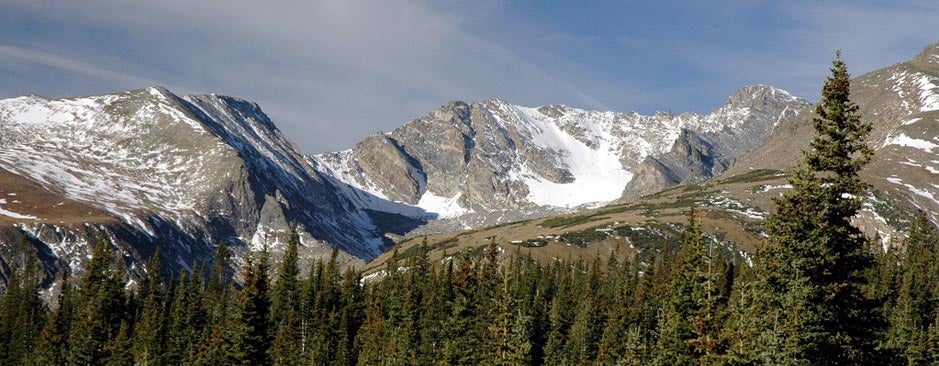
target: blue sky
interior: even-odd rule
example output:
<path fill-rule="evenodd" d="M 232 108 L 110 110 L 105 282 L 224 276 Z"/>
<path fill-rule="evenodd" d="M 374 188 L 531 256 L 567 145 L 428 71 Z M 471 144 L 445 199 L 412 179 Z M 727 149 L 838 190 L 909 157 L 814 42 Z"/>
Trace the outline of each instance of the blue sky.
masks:
<path fill-rule="evenodd" d="M 198 93 L 228 94 L 256 101 L 302 150 L 313 153 L 349 148 L 371 132 L 388 131 L 451 100 L 473 101 L 496 97 L 521 105 L 564 104 L 583 108 L 650 113 L 660 110 L 707 112 L 720 106 L 730 94 L 744 85 L 760 83 L 773 85 L 815 101 L 835 50 L 840 49 L 854 76 L 908 59 L 939 38 L 939 1 L 601 1 L 407 0 L 203 1 L 162 0 L 158 1 L 92 0 L 64 2 L 41 0 L 0 0 L 0 98 L 29 94 L 59 97 L 106 93 L 160 84 L 179 94 Z"/>

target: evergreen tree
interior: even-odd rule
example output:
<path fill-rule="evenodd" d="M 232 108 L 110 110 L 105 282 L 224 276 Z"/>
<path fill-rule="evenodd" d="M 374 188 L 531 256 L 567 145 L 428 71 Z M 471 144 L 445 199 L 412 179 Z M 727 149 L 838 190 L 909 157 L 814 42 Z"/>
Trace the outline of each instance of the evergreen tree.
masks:
<path fill-rule="evenodd" d="M 908 239 L 905 242 L 905 252 L 901 268 L 902 278 L 899 286 L 897 299 L 890 318 L 890 326 L 887 336 L 887 347 L 897 352 L 908 365 L 928 364 L 927 359 L 928 328 L 934 317 L 937 296 L 935 283 L 939 282 L 939 274 L 936 270 L 936 262 L 939 258 L 939 238 L 925 215 L 921 213 L 910 228 Z"/>
<path fill-rule="evenodd" d="M 297 327 L 299 323 L 296 318 L 296 310 L 290 309 L 286 317 L 277 329 L 277 333 L 272 346 L 272 364 L 276 366 L 298 366 L 304 364 L 301 354 L 300 335 Z"/>
<path fill-rule="evenodd" d="M 77 292 L 77 305 L 75 311 L 76 319 L 69 333 L 69 350 L 68 365 L 89 365 L 102 363 L 108 355 L 105 346 L 106 342 L 117 334 L 125 316 L 125 293 L 120 276 L 123 272 L 117 265 L 111 249 L 111 242 L 102 238 L 95 247 L 80 288 Z"/>
<path fill-rule="evenodd" d="M 165 345 L 166 353 L 161 361 L 171 365 L 184 363 L 194 351 L 194 347 L 198 342 L 201 329 L 197 328 L 195 319 L 197 310 L 200 306 L 199 300 L 194 292 L 191 283 L 198 280 L 184 271 L 179 274 L 168 310 L 168 318 L 166 322 L 166 336 Z"/>
<path fill-rule="evenodd" d="M 361 277 L 359 273 L 350 267 L 345 273 L 341 285 L 341 305 L 339 311 L 340 318 L 338 332 L 338 344 L 335 364 L 348 366 L 355 365 L 358 358 L 359 348 L 356 342 L 356 337 L 364 321 L 365 317 L 363 309 L 365 298 L 361 283 Z"/>
<path fill-rule="evenodd" d="M 57 301 L 58 306 L 51 314 L 43 327 L 35 348 L 30 356 L 30 364 L 35 365 L 66 365 L 69 353 L 68 339 L 74 316 L 73 286 L 69 283 L 67 270 L 61 278 L 62 288 Z"/>
<path fill-rule="evenodd" d="M 573 322 L 579 297 L 577 296 L 579 283 L 573 278 L 578 269 L 568 261 L 563 261 L 554 266 L 550 276 L 556 287 L 555 292 L 552 296 L 547 318 L 549 327 L 544 350 L 544 362 L 548 364 L 561 364 L 569 362 L 568 345 L 571 325 Z"/>
<path fill-rule="evenodd" d="M 232 308 L 225 316 L 212 324 L 206 332 L 193 355 L 188 363 L 201 366 L 222 365 L 242 365 L 247 364 L 245 350 L 245 342 L 247 335 L 247 327 L 242 321 L 240 312 Z"/>
<path fill-rule="evenodd" d="M 7 282 L 6 290 L 0 302 L 0 364 L 21 364 L 26 362 L 30 353 L 41 335 L 42 328 L 46 318 L 46 309 L 39 294 L 41 287 L 41 272 L 39 271 L 38 260 L 33 252 L 27 249 L 25 240 L 21 246 L 24 254 L 23 267 L 14 269 Z"/>
<path fill-rule="evenodd" d="M 277 272 L 277 279 L 274 283 L 271 293 L 272 307 L 272 318 L 276 327 L 284 326 L 290 312 L 292 311 L 296 313 L 299 309 L 299 302 L 300 294 L 298 282 L 299 276 L 298 253 L 299 235 L 295 224 L 291 229 L 282 260 Z"/>
<path fill-rule="evenodd" d="M 298 255 L 299 235 L 297 231 L 297 227 L 293 225 L 290 233 L 282 260 L 277 273 L 277 279 L 274 283 L 271 293 L 271 316 L 275 331 L 272 357 L 275 365 L 288 365 L 299 364 L 302 351 L 301 327 L 299 318 L 300 310 L 300 300 Z"/>
<path fill-rule="evenodd" d="M 862 294 L 863 276 L 871 264 L 866 237 L 850 221 L 861 207 L 868 185 L 858 178 L 858 172 L 870 159 L 871 151 L 864 141 L 872 125 L 861 121 L 857 106 L 849 100 L 850 83 L 846 67 L 839 53 L 833 63 L 831 76 L 826 79 L 813 123 L 816 133 L 811 143 L 811 150 L 805 154 L 805 165 L 798 168 L 789 180 L 793 188 L 775 201 L 776 209 L 767 222 L 768 242 L 760 254 L 756 295 L 765 306 L 753 308 L 762 320 L 764 331 L 759 334 L 763 361 L 769 364 L 805 364 L 822 365 L 863 364 L 873 362 L 874 326 L 879 323 L 873 305 Z"/>
<path fill-rule="evenodd" d="M 383 342 L 386 332 L 385 325 L 384 312 L 382 308 L 382 299 L 376 296 L 369 296 L 369 303 L 365 310 L 365 321 L 356 336 L 356 341 L 359 351 L 357 362 L 358 365 L 378 365 L 383 364 Z M 368 293 L 374 294 L 374 290 Z"/>
<path fill-rule="evenodd" d="M 699 214 L 693 208 L 689 213 L 683 244 L 680 252 L 678 269 L 673 278 L 669 296 L 660 318 L 659 336 L 656 352 L 656 363 L 662 365 L 690 365 L 703 363 L 702 359 L 715 357 L 720 350 L 718 341 L 720 328 L 717 317 L 718 295 L 718 280 L 716 264 L 720 259 L 717 253 L 702 234 Z"/>
<path fill-rule="evenodd" d="M 131 352 L 131 347 L 132 343 L 130 326 L 125 322 L 121 322 L 118 332 L 105 343 L 104 347 L 106 354 L 103 364 L 109 366 L 130 366 L 135 365 L 134 358 Z"/>
<path fill-rule="evenodd" d="M 205 304 L 204 306 L 207 311 L 207 321 L 211 324 L 217 323 L 226 316 L 225 311 L 227 311 L 229 306 L 230 286 L 231 272 L 230 274 L 231 257 L 231 253 L 224 244 L 219 244 L 215 255 L 212 262 L 212 268 L 209 275 L 209 280 L 205 292 L 204 300 Z"/>
<path fill-rule="evenodd" d="M 249 259 L 246 263 L 244 273 L 244 287 L 239 294 L 240 323 L 246 330 L 244 346 L 245 362 L 254 365 L 270 365 L 269 351 L 271 347 L 273 334 L 270 316 L 271 307 L 269 290 L 268 269 L 268 254 L 266 246 L 257 259 Z"/>
<path fill-rule="evenodd" d="M 134 363 L 143 366 L 162 365 L 161 358 L 164 352 L 165 328 L 164 297 L 159 249 L 158 249 L 147 266 L 147 275 L 142 282 L 140 294 L 143 303 L 133 331 L 133 349 Z"/>
<path fill-rule="evenodd" d="M 482 362 L 482 354 L 478 353 L 481 349 L 480 345 L 489 335 L 485 329 L 487 325 L 477 321 L 481 309 L 477 305 L 476 298 L 478 280 L 476 268 L 470 259 L 461 259 L 460 264 L 460 269 L 453 275 L 451 284 L 453 291 L 452 299 L 448 305 L 450 312 L 447 320 L 444 325 L 446 331 L 442 353 L 443 362 L 450 364 L 478 364 Z"/>
<path fill-rule="evenodd" d="M 924 364 L 934 365 L 939 364 L 939 310 L 935 314 L 935 318 L 929 326 L 927 333 L 927 338 L 925 346 L 926 350 L 926 359 Z"/>

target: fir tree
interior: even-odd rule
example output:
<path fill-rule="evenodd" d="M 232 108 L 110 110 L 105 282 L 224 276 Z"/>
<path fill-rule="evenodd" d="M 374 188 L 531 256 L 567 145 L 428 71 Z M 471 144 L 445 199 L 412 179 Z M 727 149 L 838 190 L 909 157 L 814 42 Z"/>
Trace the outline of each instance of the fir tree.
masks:
<path fill-rule="evenodd" d="M 870 159 L 871 151 L 864 141 L 872 125 L 861 121 L 857 106 L 849 100 L 850 83 L 846 67 L 839 53 L 833 63 L 831 76 L 826 79 L 813 123 L 816 133 L 811 143 L 811 150 L 805 154 L 805 165 L 798 168 L 789 180 L 793 188 L 775 201 L 776 209 L 767 222 L 768 241 L 761 254 L 757 294 L 765 306 L 756 308 L 766 330 L 760 335 L 764 362 L 778 364 L 810 364 L 818 365 L 865 364 L 873 361 L 874 325 L 878 323 L 874 307 L 862 294 L 863 276 L 871 264 L 866 237 L 851 223 L 851 218 L 859 211 L 868 185 L 858 178 L 858 172 Z"/>
<path fill-rule="evenodd" d="M 69 333 L 69 352 L 68 363 L 72 365 L 86 365 L 102 363 L 108 355 L 105 346 L 106 342 L 117 334 L 125 316 L 125 294 L 120 276 L 124 272 L 119 269 L 111 251 L 111 242 L 102 238 L 95 247 L 80 288 L 77 293 L 76 319 Z"/>
<path fill-rule="evenodd" d="M 30 356 L 30 363 L 34 365 L 63 365 L 67 363 L 69 352 L 68 340 L 71 327 L 74 317 L 74 310 L 73 289 L 69 281 L 67 270 L 61 278 L 62 288 L 57 301 L 58 305 L 52 312 L 42 329 L 35 348 Z"/>
<path fill-rule="evenodd" d="M 37 259 L 34 253 L 26 248 L 25 239 L 21 246 L 24 258 L 22 268 L 15 268 L 7 282 L 7 287 L 0 303 L 0 364 L 21 364 L 26 362 L 30 353 L 41 335 L 42 328 L 46 318 L 46 308 L 39 294 L 41 287 L 41 274 Z"/>
<path fill-rule="evenodd" d="M 684 236 L 684 242 L 680 251 L 678 270 L 673 279 L 670 289 L 670 295 L 661 314 L 656 363 L 663 365 L 689 365 L 701 363 L 701 358 L 714 358 L 719 350 L 718 334 L 720 329 L 717 318 L 718 282 L 716 263 L 719 259 L 717 253 L 702 234 L 699 213 L 692 209 L 688 216 L 688 223 Z"/>
<path fill-rule="evenodd" d="M 298 282 L 299 276 L 298 254 L 299 236 L 295 224 L 291 229 L 282 260 L 277 272 L 277 279 L 274 283 L 271 293 L 272 307 L 272 318 L 276 327 L 284 326 L 290 312 L 292 311 L 296 313 L 299 309 L 299 302 L 300 294 Z"/>
<path fill-rule="evenodd" d="M 908 365 L 927 364 L 928 328 L 934 317 L 937 296 L 935 283 L 939 282 L 939 274 L 936 270 L 936 262 L 939 258 L 939 238 L 925 215 L 921 213 L 911 226 L 908 238 L 905 242 L 905 252 L 902 263 L 902 278 L 899 286 L 897 299 L 890 318 L 890 328 L 887 334 L 887 347 L 897 352 Z"/>
<path fill-rule="evenodd" d="M 165 330 L 164 325 L 165 321 L 164 304 L 165 298 L 163 290 L 159 249 L 158 249 L 147 266 L 147 275 L 141 285 L 140 295 L 143 303 L 133 331 L 133 347 L 134 363 L 141 366 L 162 365 L 161 359 L 164 351 Z"/>
<path fill-rule="evenodd" d="M 270 315 L 271 307 L 269 290 L 268 267 L 268 254 L 266 246 L 257 259 L 248 259 L 245 265 L 244 276 L 244 287 L 240 293 L 238 298 L 240 317 L 240 325 L 245 328 L 244 345 L 245 362 L 254 365 L 266 365 L 270 364 L 269 352 L 273 336 Z"/>

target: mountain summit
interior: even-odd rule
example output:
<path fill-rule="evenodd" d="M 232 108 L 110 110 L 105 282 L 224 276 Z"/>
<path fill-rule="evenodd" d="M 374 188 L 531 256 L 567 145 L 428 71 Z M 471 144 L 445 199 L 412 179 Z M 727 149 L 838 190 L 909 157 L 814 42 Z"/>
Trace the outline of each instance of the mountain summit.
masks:
<path fill-rule="evenodd" d="M 313 156 L 318 168 L 332 177 L 351 200 L 363 209 L 394 212 L 408 216 L 423 215 L 437 219 L 452 219 L 464 226 L 473 226 L 602 204 L 653 192 L 676 184 L 708 178 L 722 171 L 737 155 L 759 146 L 779 122 L 808 110 L 810 104 L 779 89 L 764 85 L 743 87 L 729 98 L 724 106 L 707 115 L 661 112 L 648 116 L 632 113 L 590 111 L 559 105 L 524 107 L 493 99 L 475 103 L 451 102 L 390 132 L 373 134 L 349 150 Z"/>
<path fill-rule="evenodd" d="M 303 239 L 302 251 L 306 258 L 326 256 L 337 245 L 346 262 L 376 257 L 390 242 L 385 233 L 403 234 L 433 222 L 427 230 L 456 229 L 595 206 L 720 173 L 738 154 L 759 145 L 780 120 L 802 113 L 809 104 L 778 89 L 763 85 L 743 88 L 728 99 L 726 105 L 707 115 L 662 112 L 650 115 L 582 110 L 561 105 L 522 107 L 496 99 L 473 103 L 453 102 L 390 132 L 371 135 L 349 150 L 312 156 L 302 155 L 255 103 L 218 94 L 178 96 L 159 86 L 109 95 L 61 99 L 28 96 L 0 101 L 0 189 L 0 236 L 5 244 L 26 237 L 50 268 L 69 266 L 77 270 L 96 239 L 107 236 L 124 254 L 133 272 L 159 247 L 171 266 L 191 268 L 210 258 L 219 243 L 233 247 L 237 254 L 270 245 L 275 253 L 291 225 L 296 225 Z M 16 252 L 11 243 L 4 252 Z"/>
<path fill-rule="evenodd" d="M 76 259 L 91 251 L 88 242 L 107 235 L 129 258 L 147 258 L 158 245 L 172 265 L 190 268 L 212 257 L 214 246 L 223 243 L 240 250 L 260 249 L 264 241 L 274 246 L 294 223 L 306 239 L 304 249 L 311 255 L 327 256 L 333 244 L 355 257 L 368 259 L 380 253 L 385 242 L 370 218 L 337 194 L 335 189 L 282 134 L 256 104 L 232 97 L 213 95 L 177 96 L 163 88 L 155 87 L 110 95 L 52 100 L 33 96 L 0 100 L 0 169 L 12 182 L 3 185 L 0 221 L 15 222 L 15 228 L 4 226 L 7 238 L 15 237 L 11 230 L 23 232 L 47 259 L 69 263 L 77 269 Z"/>

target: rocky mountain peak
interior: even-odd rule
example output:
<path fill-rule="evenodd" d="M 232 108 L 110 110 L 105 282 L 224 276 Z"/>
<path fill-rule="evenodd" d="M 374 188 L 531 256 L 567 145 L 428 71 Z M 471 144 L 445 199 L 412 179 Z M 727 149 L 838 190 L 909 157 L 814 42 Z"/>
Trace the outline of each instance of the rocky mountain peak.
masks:
<path fill-rule="evenodd" d="M 734 108 L 761 108 L 770 105 L 778 105 L 803 101 L 807 104 L 808 102 L 796 97 L 784 90 L 768 85 L 758 84 L 756 85 L 749 85 L 739 89 L 726 100 L 725 107 Z"/>
<path fill-rule="evenodd" d="M 434 111 L 430 116 L 432 119 L 440 121 L 446 121 L 455 124 L 459 123 L 462 124 L 466 124 L 469 119 L 471 106 L 463 101 L 451 101 Z"/>
<path fill-rule="evenodd" d="M 342 247 L 346 259 L 377 256 L 384 242 L 370 218 L 355 210 L 321 176 L 303 155 L 273 124 L 256 103 L 232 97 L 213 95 L 178 96 L 163 87 L 151 87 L 114 94 L 65 99 L 19 98 L 0 100 L 0 170 L 16 177 L 17 183 L 3 186 L 5 192 L 19 195 L 19 216 L 32 218 L 15 226 L 0 226 L 0 232 L 28 237 L 37 245 L 45 245 L 50 257 L 68 261 L 48 264 L 48 268 L 78 267 L 90 243 L 105 233 L 124 254 L 145 263 L 157 243 L 173 267 L 190 268 L 215 252 L 213 245 L 224 243 L 240 253 L 268 242 L 276 252 L 276 237 L 283 236 L 294 222 L 307 240 L 303 250 L 312 256 L 329 255 L 328 243 Z M 71 206 L 89 209 L 59 209 Z"/>
<path fill-rule="evenodd" d="M 926 47 L 917 55 L 913 59 L 914 62 L 936 65 L 939 66 L 939 41 Z"/>
<path fill-rule="evenodd" d="M 349 150 L 312 157 L 322 171 L 326 172 L 362 209 L 454 222 L 461 227 L 490 224 L 604 203 L 684 182 L 706 179 L 722 171 L 736 155 L 762 142 L 779 120 L 801 112 L 808 103 L 782 90 L 767 85 L 754 85 L 742 89 L 728 99 L 728 104 L 708 114 L 661 112 L 651 116 L 632 113 L 585 110 L 561 105 L 517 106 L 495 98 L 473 103 L 451 102 L 378 138 L 368 138 Z M 631 180 L 637 182 L 643 189 L 626 186 Z M 665 178 L 648 180 L 645 172 Z M 651 165 L 643 171 L 644 161 Z"/>
<path fill-rule="evenodd" d="M 560 118 L 566 114 L 567 107 L 563 105 L 546 105 L 536 108 L 540 113 L 546 116 L 553 118 Z"/>

